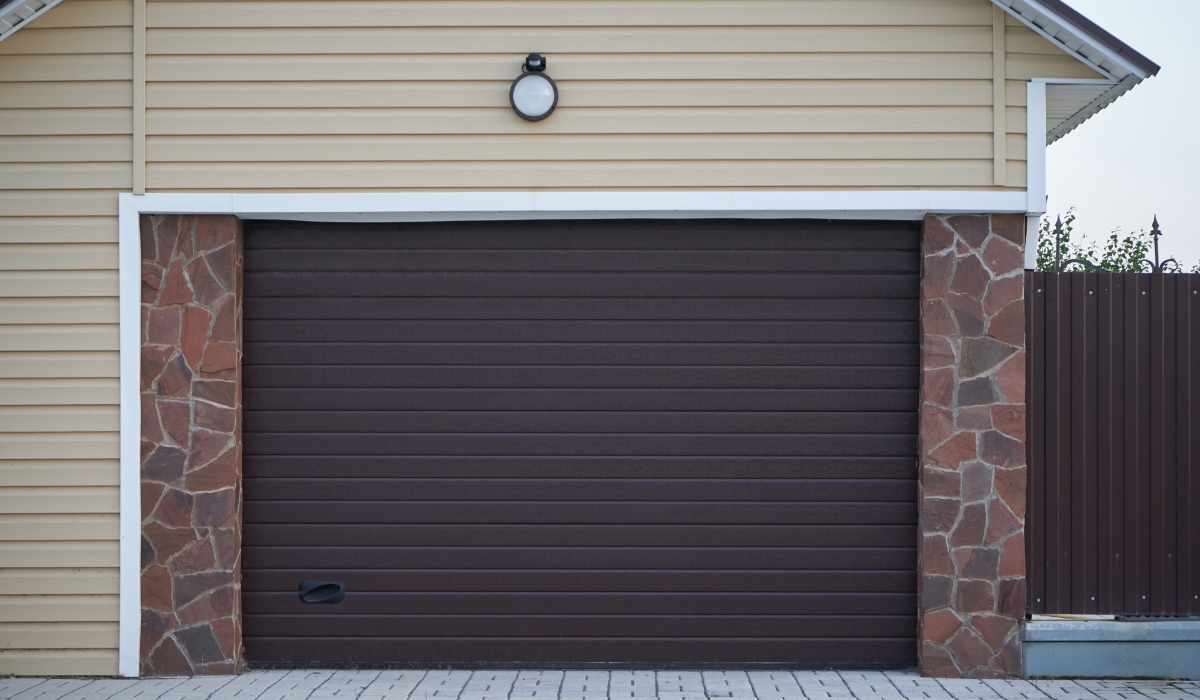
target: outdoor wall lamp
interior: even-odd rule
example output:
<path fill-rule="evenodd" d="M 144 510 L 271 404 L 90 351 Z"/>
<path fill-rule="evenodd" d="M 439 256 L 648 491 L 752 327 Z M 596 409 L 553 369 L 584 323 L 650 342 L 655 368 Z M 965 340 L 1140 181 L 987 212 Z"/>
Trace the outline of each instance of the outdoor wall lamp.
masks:
<path fill-rule="evenodd" d="M 557 87 L 553 79 L 544 72 L 546 68 L 546 59 L 538 53 L 531 53 L 526 58 L 522 68 L 522 74 L 513 81 L 510 90 L 510 102 L 516 114 L 527 121 L 539 121 L 549 117 L 556 107 L 558 99 Z"/>

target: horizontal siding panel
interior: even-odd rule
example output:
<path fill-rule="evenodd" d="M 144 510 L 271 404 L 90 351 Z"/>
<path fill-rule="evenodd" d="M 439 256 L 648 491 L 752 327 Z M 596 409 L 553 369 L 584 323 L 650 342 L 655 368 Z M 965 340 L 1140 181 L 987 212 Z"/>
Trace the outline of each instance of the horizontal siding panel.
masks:
<path fill-rule="evenodd" d="M 100 325 L 49 326 L 0 326 L 0 343 L 6 350 L 27 352 L 109 350 L 117 345 L 118 327 L 111 325 Z"/>
<path fill-rule="evenodd" d="M 635 0 L 577 0 L 529 1 L 494 0 L 421 2 L 409 0 L 375 1 L 339 1 L 336 22 L 342 27 L 465 26 L 487 27 L 570 26 L 698 26 L 847 25 L 991 25 L 991 9 L 973 0 L 910 0 L 900 3 L 889 0 L 808 0 L 798 3 L 782 3 L 757 0 L 722 0 L 705 3 L 704 12 L 697 12 L 694 3 L 679 1 L 646 3 Z M 267 2 L 256 0 L 241 2 L 154 2 L 148 8 L 147 23 L 150 28 L 177 27 L 329 27 L 331 20 L 328 3 L 314 1 Z"/>
<path fill-rule="evenodd" d="M 118 625 L 114 622 L 38 622 L 36 623 L 0 623 L 0 649 L 112 649 L 118 646 Z"/>
<path fill-rule="evenodd" d="M 59 513 L 119 513 L 118 492 L 117 487 L 19 487 L 0 490 L 0 513 L 22 514 Z M 67 568 L 82 567 L 102 567 L 115 565 L 115 561 L 103 558 L 110 555 L 115 558 L 116 545 L 115 541 L 108 552 L 108 544 L 85 548 L 96 563 L 83 563 L 73 554 L 58 554 L 45 546 L 39 545 L 27 549 L 20 560 L 32 563 L 18 564 L 18 552 L 7 550 L 5 554 L 7 566 L 18 567 L 22 566 Z M 15 546 L 0 542 L 0 550 Z M 77 552 L 76 548 L 62 551 Z M 0 451 L 7 447 L 0 443 Z"/>
<path fill-rule="evenodd" d="M 574 81 L 562 89 L 570 107 L 638 107 L 803 106 L 991 106 L 992 100 L 991 80 L 724 80 L 708 79 L 685 81 L 615 79 Z M 413 108 L 460 107 L 506 107 L 511 79 L 443 82 L 409 81 L 206 82 L 157 82 L 147 85 L 147 104 L 150 109 L 276 108 L 379 107 Z"/>
<path fill-rule="evenodd" d="M 119 403 L 119 380 L 115 377 L 110 379 L 0 379 L 0 405 L 115 405 Z"/>
<path fill-rule="evenodd" d="M 119 486 L 119 464 L 117 460 L 6 460 L 0 464 L 0 480 L 7 487 L 30 486 Z M 115 411 L 119 410 L 115 405 L 104 409 Z"/>
<path fill-rule="evenodd" d="M 113 459 L 119 456 L 119 436 L 115 433 L 85 433 L 81 432 L 59 433 L 26 433 L 6 432 L 0 434 L 0 457 L 7 459 Z"/>
<path fill-rule="evenodd" d="M 0 299 L 0 324 L 75 324 L 118 323 L 118 300 L 114 298 L 81 297 L 77 298 L 35 299 Z M 5 227 L 0 222 L 0 232 L 6 233 Z M 111 246 L 114 254 L 116 246 Z M 84 356 L 73 356 L 78 359 Z"/>
<path fill-rule="evenodd" d="M 334 162 L 407 161 L 571 161 L 612 160 L 640 161 L 693 160 L 860 160 L 989 159 L 992 155 L 991 134 L 782 134 L 760 135 L 640 135 L 602 136 L 598 135 L 460 136 L 156 136 L 148 138 L 147 157 L 152 162 L 212 162 L 216 163 L 318 161 Z"/>
<path fill-rule="evenodd" d="M 77 136 L 56 135 L 52 136 L 0 136 L 0 163 L 96 162 L 126 162 L 130 160 L 132 150 L 132 137 L 125 135 Z"/>
<path fill-rule="evenodd" d="M 0 271 L 0 297 L 20 298 L 27 297 L 116 297 L 118 293 L 117 270 L 77 270 L 75 271 Z"/>
<path fill-rule="evenodd" d="M 18 433 L 99 432 L 117 432 L 119 428 L 119 409 L 114 406 L 62 406 L 60 407 L 0 407 L 0 424 L 4 424 L 6 432 Z"/>
<path fill-rule="evenodd" d="M 66 514 L 52 515 L 0 515 L 0 526 L 5 534 L 5 540 L 12 542 L 65 541 L 92 541 L 103 540 L 116 541 L 119 537 L 119 516 L 115 514 L 80 515 Z M 0 475 L 8 476 L 10 470 L 0 468 Z"/>
<path fill-rule="evenodd" d="M 77 568 L 20 569 L 11 567 L 0 569 L 0 595 L 27 595 L 31 594 L 46 595 L 116 595 L 119 591 L 119 573 L 115 554 L 111 566 L 100 568 Z"/>
<path fill-rule="evenodd" d="M 52 136 L 63 135 L 111 135 L 130 134 L 132 130 L 132 112 L 126 108 L 90 108 L 86 109 L 18 109 L 0 110 L 0 126 L 6 134 L 35 136 L 44 135 Z M 73 187 L 85 188 L 118 187 L 94 182 L 87 182 Z M 73 185 L 53 183 L 49 187 L 69 188 Z"/>
<path fill-rule="evenodd" d="M 29 25 L 29 29 L 89 27 L 127 27 L 132 25 L 132 0 L 72 0 L 55 7 L 55 12 L 48 12 Z"/>
<path fill-rule="evenodd" d="M 706 53 L 850 53 L 928 53 L 931 47 L 946 53 L 991 52 L 991 28 L 987 26 L 926 26 L 648 27 L 612 27 L 562 26 L 554 27 L 489 27 L 467 28 L 431 27 L 373 27 L 301 28 L 151 29 L 146 36 L 148 55 L 290 55 L 421 54 L 430 55 L 511 54 L 519 56 L 530 45 L 553 57 L 571 53 L 617 54 Z M 691 14 L 703 13 L 704 9 L 692 8 Z M 98 45 L 98 36 L 87 45 Z M 652 5 L 646 2 L 638 12 Z"/>
<path fill-rule="evenodd" d="M 93 187 L 109 189 L 127 189 L 131 187 L 132 179 L 132 164 L 122 163 L 101 163 L 79 162 L 77 163 L 9 163 L 0 168 L 0 187 L 10 190 L 36 190 L 61 187 L 68 188 L 82 188 Z"/>
<path fill-rule="evenodd" d="M 574 53 L 554 55 L 553 76 L 566 87 L 567 81 L 616 79 L 635 80 L 786 79 L 815 80 L 876 79 L 985 79 L 991 77 L 991 55 L 979 53 L 942 54 L 938 53 L 823 54 L 810 53 L 721 55 L 705 52 L 693 54 L 639 55 Z M 399 80 L 404 81 L 511 80 L 519 70 L 519 61 L 509 54 L 442 57 L 375 54 L 348 56 L 322 56 L 307 54 L 282 56 L 148 56 L 146 68 L 148 81 L 224 81 Z M 40 68 L 30 80 L 81 79 L 80 75 L 38 62 Z M 108 79 L 102 67 L 116 73 L 120 66 L 94 67 L 92 79 Z M 6 67 L 6 61 L 26 60 L 22 57 L 0 57 L 0 71 Z M 122 57 L 96 56 L 100 62 Z M 1028 64 L 1017 62 L 1014 70 Z"/>
<path fill-rule="evenodd" d="M 109 567 L 117 565 L 118 541 L 96 542 L 92 541 L 72 542 L 6 542 L 0 542 L 0 553 L 7 567 L 18 568 L 88 568 Z M 46 621 L 65 621 L 60 617 L 49 617 L 50 613 L 42 613 L 42 619 Z M 31 617 L 20 621 L 37 621 L 38 617 Z M 0 499 L 4 499 L 4 493 L 0 491 Z M 0 605 L 0 610 L 7 606 Z"/>
<path fill-rule="evenodd" d="M 1106 77 L 1081 61 L 1064 53 L 1057 55 L 1010 53 L 1006 53 L 1006 75 L 1009 79 L 1026 80 L 1042 77 L 1097 79 Z"/>
<path fill-rule="evenodd" d="M 39 675 L 52 676 L 67 673 L 84 676 L 91 675 L 101 676 L 114 675 L 118 672 L 117 651 L 114 643 L 114 648 L 101 650 L 79 649 L 0 650 L 0 674 L 31 675 Z"/>
<path fill-rule="evenodd" d="M 29 595 L 25 596 L 0 596 L 0 623 L 9 622 L 117 622 L 118 606 L 117 596 L 90 595 L 76 596 L 53 595 L 41 596 Z M 0 544 L 0 552 L 4 552 L 4 547 Z"/>
<path fill-rule="evenodd" d="M 0 190 L 0 216 L 17 217 L 116 217 L 118 212 L 118 191 L 88 190 L 68 190 L 31 192 L 27 191 L 11 192 Z M 116 295 L 115 276 L 112 296 Z M 0 291 L 0 296 L 13 296 L 4 292 Z"/>
<path fill-rule="evenodd" d="M 0 353 L 0 378 L 15 379 L 44 378 L 117 378 L 119 374 L 119 361 L 115 336 L 113 344 L 105 350 L 85 353 L 77 352 L 54 352 Z M 117 332 L 114 324 L 113 333 Z"/>
<path fill-rule="evenodd" d="M 1006 164 L 1007 182 L 1009 186 L 1018 187 L 1025 187 L 1027 179 L 1027 165 L 1025 161 L 1009 160 Z"/>
<path fill-rule="evenodd" d="M 147 115 L 148 135 L 262 135 L 425 134 L 666 134 L 823 133 L 992 133 L 991 107 L 802 107 L 765 109 L 728 107 L 699 110 L 683 108 L 580 108 L 560 110 L 554 119 L 534 124 L 521 119 L 509 108 L 488 109 L 344 109 L 270 110 L 266 109 L 152 110 Z"/>
<path fill-rule="evenodd" d="M 3 97 L 2 107 L 7 109 L 16 108 L 111 108 L 132 106 L 132 91 L 131 82 L 127 80 L 101 81 L 33 82 L 20 83 L 0 81 L 0 93 Z"/>
<path fill-rule="evenodd" d="M 62 242 L 54 244 L 0 244 L 0 270 L 117 270 L 117 247 L 109 244 L 83 244 Z"/>
<path fill-rule="evenodd" d="M 9 243 L 94 243 L 101 242 L 116 246 L 118 233 L 118 220 L 114 217 L 64 217 L 0 217 L 0 238 Z M 5 304 L 4 300 L 0 300 L 0 305 Z"/>
<path fill-rule="evenodd" d="M 553 187 L 567 180 L 576 186 L 623 187 L 653 187 L 664 182 L 693 187 L 716 187 L 733 184 L 744 187 L 773 186 L 927 186 L 986 185 L 991 181 L 992 161 L 803 161 L 738 162 L 718 161 L 697 161 L 693 164 L 662 162 L 631 164 L 617 161 L 597 163 L 500 163 L 486 162 L 393 164 L 353 163 L 218 165 L 187 163 L 174 164 L 148 163 L 147 176 L 156 188 L 175 189 L 243 188 L 266 187 L 305 189 L 320 189 L 334 184 L 344 188 L 414 188 L 493 187 L 500 183 L 521 182 L 523 187 Z"/>
<path fill-rule="evenodd" d="M 0 56 L 19 54 L 29 55 L 48 54 L 100 54 L 131 53 L 133 46 L 133 33 L 131 27 L 45 28 L 30 26 L 15 34 L 0 45 Z"/>
<path fill-rule="evenodd" d="M 70 55 L 30 55 L 0 56 L 0 75 L 5 76 L 6 81 L 19 82 L 64 81 L 94 81 L 132 80 L 132 54 L 74 54 Z"/>

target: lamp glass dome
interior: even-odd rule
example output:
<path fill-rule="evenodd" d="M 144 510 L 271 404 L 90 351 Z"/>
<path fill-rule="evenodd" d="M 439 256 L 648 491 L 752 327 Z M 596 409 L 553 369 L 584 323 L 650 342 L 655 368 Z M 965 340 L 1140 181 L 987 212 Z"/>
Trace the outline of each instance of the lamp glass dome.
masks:
<path fill-rule="evenodd" d="M 513 108 L 523 118 L 534 121 L 546 118 L 555 108 L 557 100 L 557 90 L 555 84 L 549 77 L 537 72 L 529 72 L 523 74 L 514 81 L 510 93 L 510 97 Z"/>

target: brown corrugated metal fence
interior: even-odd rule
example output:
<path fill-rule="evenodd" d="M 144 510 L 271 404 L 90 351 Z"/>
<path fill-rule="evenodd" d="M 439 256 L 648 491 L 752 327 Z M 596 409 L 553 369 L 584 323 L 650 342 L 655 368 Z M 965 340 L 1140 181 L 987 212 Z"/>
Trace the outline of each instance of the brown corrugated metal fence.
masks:
<path fill-rule="evenodd" d="M 1030 604 L 1034 614 L 1108 614 L 1138 616 L 1186 616 L 1200 614 L 1200 274 L 1027 273 L 1026 278 L 1029 361 L 1029 513 L 1027 518 Z"/>

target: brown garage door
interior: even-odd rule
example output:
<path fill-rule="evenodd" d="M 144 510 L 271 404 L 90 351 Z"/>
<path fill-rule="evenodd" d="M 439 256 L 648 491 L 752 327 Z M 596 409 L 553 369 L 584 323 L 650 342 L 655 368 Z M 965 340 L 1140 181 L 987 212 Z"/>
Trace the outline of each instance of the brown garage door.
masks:
<path fill-rule="evenodd" d="M 845 662 L 907 664 L 915 661 L 916 421 L 918 375 L 918 228 L 911 224 L 716 220 L 356 225 L 248 223 L 246 237 L 245 377 L 245 646 L 252 662 Z M 347 593 L 338 605 L 301 603 L 297 586 L 304 581 L 342 582 Z"/>

